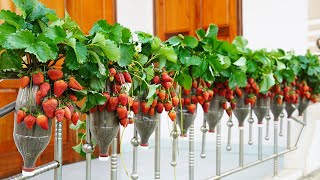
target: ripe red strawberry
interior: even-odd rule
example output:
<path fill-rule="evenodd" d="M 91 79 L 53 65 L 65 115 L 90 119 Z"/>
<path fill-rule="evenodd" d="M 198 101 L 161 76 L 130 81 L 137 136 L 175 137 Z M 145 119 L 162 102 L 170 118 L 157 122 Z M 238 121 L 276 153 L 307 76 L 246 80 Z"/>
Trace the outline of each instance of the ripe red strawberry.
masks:
<path fill-rule="evenodd" d="M 304 92 L 310 91 L 309 90 L 309 86 L 308 85 L 304 85 L 302 88 Z"/>
<path fill-rule="evenodd" d="M 214 91 L 212 90 L 208 90 L 209 96 L 209 98 L 212 98 L 214 94 Z"/>
<path fill-rule="evenodd" d="M 114 68 L 110 68 L 109 71 L 109 75 L 110 77 L 114 77 L 116 73 L 116 69 Z"/>
<path fill-rule="evenodd" d="M 275 85 L 274 87 L 274 91 L 277 95 L 278 94 L 281 92 L 281 89 L 279 85 Z"/>
<path fill-rule="evenodd" d="M 20 79 L 20 86 L 22 89 L 29 85 L 30 79 L 28 76 L 22 76 Z"/>
<path fill-rule="evenodd" d="M 163 72 L 162 75 L 162 82 L 172 82 L 172 78 L 165 72 Z"/>
<path fill-rule="evenodd" d="M 202 95 L 205 101 L 208 101 L 209 97 L 209 92 L 205 91 L 204 91 Z"/>
<path fill-rule="evenodd" d="M 254 83 L 254 79 L 252 78 L 248 78 L 248 82 L 249 84 L 253 84 Z"/>
<path fill-rule="evenodd" d="M 108 112 L 110 112 L 116 110 L 117 107 L 119 102 L 118 97 L 110 97 L 110 98 L 107 104 L 107 108 Z"/>
<path fill-rule="evenodd" d="M 42 105 L 45 115 L 49 118 L 53 118 L 55 115 L 55 111 L 58 105 L 58 101 L 55 99 L 53 98 L 51 98 L 47 100 L 43 102 L 42 101 Z"/>
<path fill-rule="evenodd" d="M 130 72 L 124 72 L 123 75 L 126 82 L 131 83 L 132 83 L 132 79 L 130 74 L 128 73 Z"/>
<path fill-rule="evenodd" d="M 193 80 L 192 85 L 193 88 L 197 88 L 198 86 L 198 81 L 197 80 Z"/>
<path fill-rule="evenodd" d="M 225 110 L 228 108 L 227 103 L 225 100 L 222 104 L 222 108 Z"/>
<path fill-rule="evenodd" d="M 40 90 L 36 92 L 35 100 L 37 105 L 41 105 L 42 97 L 43 97 L 41 91 Z"/>
<path fill-rule="evenodd" d="M 69 95 L 69 99 L 71 99 L 73 101 L 77 101 L 77 99 L 76 95 L 72 94 Z"/>
<path fill-rule="evenodd" d="M 129 122 L 128 118 L 122 118 L 121 120 L 120 118 L 120 123 L 123 127 L 127 127 L 129 123 Z"/>
<path fill-rule="evenodd" d="M 146 102 L 142 102 L 141 105 L 141 111 L 145 114 L 147 114 L 150 108 L 151 107 L 146 105 L 147 103 Z"/>
<path fill-rule="evenodd" d="M 162 101 L 165 99 L 166 93 L 164 90 L 161 90 L 158 94 L 159 99 Z"/>
<path fill-rule="evenodd" d="M 25 112 L 22 110 L 18 110 L 17 115 L 17 123 L 21 123 L 24 119 L 26 116 L 26 112 Z"/>
<path fill-rule="evenodd" d="M 72 116 L 71 110 L 67 107 L 65 107 L 64 110 L 64 116 L 67 120 L 71 120 L 71 116 Z"/>
<path fill-rule="evenodd" d="M 89 113 L 95 113 L 97 110 L 97 106 L 94 107 L 89 110 Z"/>
<path fill-rule="evenodd" d="M 169 117 L 173 122 L 176 118 L 176 112 L 174 111 L 170 111 L 168 115 L 169 115 Z"/>
<path fill-rule="evenodd" d="M 61 79 L 63 76 L 63 72 L 61 70 L 57 69 L 50 69 L 50 71 L 49 69 L 47 73 L 49 78 L 50 79 L 54 81 Z"/>
<path fill-rule="evenodd" d="M 277 100 L 277 104 L 280 105 L 283 103 L 283 99 L 282 96 L 278 96 L 276 100 Z"/>
<path fill-rule="evenodd" d="M 76 125 L 80 117 L 79 113 L 78 112 L 74 112 L 71 118 L 72 123 L 75 125 Z"/>
<path fill-rule="evenodd" d="M 117 93 L 121 91 L 121 85 L 119 84 L 114 84 L 112 87 L 112 92 Z"/>
<path fill-rule="evenodd" d="M 204 98 L 202 96 L 198 95 L 197 97 L 198 101 L 201 105 L 204 103 Z"/>
<path fill-rule="evenodd" d="M 304 95 L 307 99 L 310 99 L 311 95 L 311 93 L 309 92 L 305 92 Z"/>
<path fill-rule="evenodd" d="M 104 110 L 106 105 L 105 104 L 103 105 L 98 105 L 97 108 L 99 112 L 105 111 Z"/>
<path fill-rule="evenodd" d="M 208 113 L 210 105 L 210 102 L 206 102 L 202 105 L 204 112 L 204 113 Z"/>
<path fill-rule="evenodd" d="M 24 119 L 25 124 L 28 129 L 32 129 L 37 119 L 37 117 L 36 119 L 33 115 L 29 114 L 30 115 L 27 115 Z"/>
<path fill-rule="evenodd" d="M 149 111 L 149 115 L 152 116 L 154 116 L 155 112 L 155 108 L 153 107 L 151 107 Z"/>
<path fill-rule="evenodd" d="M 173 97 L 177 96 L 175 91 L 171 91 L 170 93 L 172 98 Z"/>
<path fill-rule="evenodd" d="M 197 95 L 201 95 L 203 92 L 203 91 L 202 87 L 197 87 L 196 90 Z"/>
<path fill-rule="evenodd" d="M 49 83 L 45 82 L 40 85 L 40 89 L 42 97 L 45 97 L 50 90 L 50 88 L 51 88 Z"/>
<path fill-rule="evenodd" d="M 56 109 L 55 112 L 55 116 L 57 121 L 60 122 L 63 120 L 65 111 L 64 109 L 58 108 L 60 109 Z"/>
<path fill-rule="evenodd" d="M 125 79 L 123 74 L 121 73 L 116 73 L 114 77 L 115 77 L 116 82 L 117 82 L 121 85 L 125 83 Z"/>
<path fill-rule="evenodd" d="M 230 105 L 231 105 L 231 109 L 235 109 L 236 107 L 236 102 L 231 102 Z"/>
<path fill-rule="evenodd" d="M 186 97 L 185 99 L 184 97 L 184 105 L 189 105 L 191 102 L 190 98 Z"/>
<path fill-rule="evenodd" d="M 151 107 L 154 107 L 152 108 L 156 107 L 157 103 L 157 101 L 158 100 L 154 99 L 151 105 Z"/>
<path fill-rule="evenodd" d="M 128 95 L 123 93 L 119 95 L 118 98 L 119 101 L 121 105 L 126 106 L 128 102 Z"/>
<path fill-rule="evenodd" d="M 284 93 L 288 93 L 290 89 L 288 86 L 285 86 L 283 89 Z"/>
<path fill-rule="evenodd" d="M 82 90 L 83 88 L 80 84 L 74 77 L 70 77 L 68 87 L 74 89 L 78 90 Z"/>
<path fill-rule="evenodd" d="M 152 82 L 155 84 L 159 84 L 160 82 L 160 77 L 157 75 L 153 77 Z"/>
<path fill-rule="evenodd" d="M 237 88 L 235 91 L 237 96 L 240 96 L 238 97 L 242 98 L 242 93 L 241 89 Z"/>
<path fill-rule="evenodd" d="M 32 75 L 33 84 L 38 85 L 39 85 L 44 82 L 44 76 L 42 72 L 38 72 L 38 73 Z"/>
<path fill-rule="evenodd" d="M 165 111 L 170 111 L 172 108 L 173 107 L 171 102 L 167 102 L 163 105 L 165 106 Z"/>
<path fill-rule="evenodd" d="M 194 113 L 196 109 L 196 105 L 194 104 L 190 104 L 187 109 L 188 109 L 188 110 L 191 114 L 195 114 Z"/>
<path fill-rule="evenodd" d="M 189 95 L 191 90 L 189 89 L 190 90 L 185 89 L 183 90 L 185 95 Z"/>
<path fill-rule="evenodd" d="M 226 112 L 230 118 L 231 114 L 232 116 L 232 110 L 233 109 L 230 108 L 226 109 Z"/>
<path fill-rule="evenodd" d="M 67 106 L 70 110 L 71 114 L 73 114 L 74 110 L 74 106 L 70 104 Z"/>
<path fill-rule="evenodd" d="M 158 113 L 162 113 L 163 112 L 164 104 L 162 102 L 158 102 L 158 105 L 157 103 L 156 109 Z"/>
<path fill-rule="evenodd" d="M 138 114 L 139 110 L 140 103 L 138 102 L 140 101 L 133 101 L 133 103 L 131 109 L 134 113 L 134 114 Z"/>
<path fill-rule="evenodd" d="M 172 101 L 173 106 L 178 106 L 179 102 L 179 98 L 178 97 L 174 97 L 173 96 Z"/>
<path fill-rule="evenodd" d="M 61 80 L 57 80 L 59 81 L 54 82 L 54 94 L 58 97 L 60 97 L 66 89 L 67 89 L 68 85 L 65 81 Z"/>
<path fill-rule="evenodd" d="M 48 130 L 48 117 L 44 115 L 38 115 L 36 121 L 37 125 L 41 127 L 43 129 Z"/>
<path fill-rule="evenodd" d="M 191 98 L 191 102 L 194 104 L 197 104 L 198 103 L 198 99 L 197 96 L 193 95 Z"/>
<path fill-rule="evenodd" d="M 127 117 L 127 110 L 126 106 L 118 106 L 117 108 L 117 112 L 119 119 L 122 119 Z"/>
<path fill-rule="evenodd" d="M 161 83 L 162 85 L 165 89 L 169 89 L 172 85 L 172 83 L 170 82 L 163 82 Z"/>

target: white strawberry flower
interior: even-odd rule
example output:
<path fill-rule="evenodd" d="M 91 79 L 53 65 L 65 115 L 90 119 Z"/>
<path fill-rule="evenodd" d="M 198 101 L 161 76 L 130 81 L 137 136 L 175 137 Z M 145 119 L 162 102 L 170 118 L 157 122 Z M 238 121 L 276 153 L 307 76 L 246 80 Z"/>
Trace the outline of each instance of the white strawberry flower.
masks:
<path fill-rule="evenodd" d="M 135 51 L 139 53 L 139 51 L 140 53 L 142 48 L 141 47 L 141 43 L 138 43 L 137 47 L 136 45 L 135 47 Z"/>

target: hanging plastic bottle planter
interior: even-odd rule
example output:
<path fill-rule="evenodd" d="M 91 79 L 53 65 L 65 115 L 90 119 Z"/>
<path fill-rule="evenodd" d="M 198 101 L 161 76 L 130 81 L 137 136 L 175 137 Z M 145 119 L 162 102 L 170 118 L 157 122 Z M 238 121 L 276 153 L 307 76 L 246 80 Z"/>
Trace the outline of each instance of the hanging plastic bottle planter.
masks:
<path fill-rule="evenodd" d="M 187 137 L 187 133 L 190 127 L 195 120 L 197 115 L 197 113 L 190 113 L 185 106 L 184 106 L 182 110 L 182 120 L 181 117 L 181 111 L 178 106 L 177 111 L 177 118 L 176 118 L 178 126 L 179 126 L 180 130 L 180 136 L 185 137 Z"/>
<path fill-rule="evenodd" d="M 35 97 L 39 87 L 37 86 L 30 87 L 26 87 L 19 90 L 16 102 L 14 120 L 14 131 L 13 135 L 15 144 L 23 159 L 24 164 L 22 168 L 22 173 L 26 176 L 34 174 L 35 164 L 37 159 L 49 144 L 52 132 L 52 119 L 44 119 L 44 121 L 48 121 L 48 126 L 43 127 L 39 126 L 39 122 L 35 116 L 30 114 L 37 114 L 36 110 L 40 108 L 35 108 L 38 106 L 35 101 Z M 29 115 L 24 114 L 25 118 L 21 119 L 22 107 Z"/>
<path fill-rule="evenodd" d="M 309 104 L 310 100 L 304 97 L 301 97 L 298 104 L 298 108 L 299 116 L 302 116 L 303 112 L 305 111 Z"/>
<path fill-rule="evenodd" d="M 236 102 L 236 106 L 233 112 L 236 118 L 238 119 L 239 127 L 242 127 L 244 124 L 244 122 L 248 115 L 250 110 L 250 106 L 248 102 L 246 102 L 247 98 L 248 98 L 248 94 L 243 92 L 242 96 L 241 97 L 237 96 L 235 98 Z"/>
<path fill-rule="evenodd" d="M 270 98 L 266 96 L 267 97 L 259 96 L 258 95 L 257 100 L 254 106 L 253 110 L 256 115 L 258 120 L 258 124 L 263 124 L 263 120 L 264 118 L 267 114 L 270 108 Z"/>
<path fill-rule="evenodd" d="M 274 97 L 270 99 L 270 108 L 272 113 L 274 117 L 274 120 L 278 120 L 278 119 L 280 115 L 283 111 L 285 107 L 285 103 L 283 103 L 282 99 L 283 98 L 277 95 L 275 96 Z M 279 100 L 280 99 L 282 100 Z"/>
<path fill-rule="evenodd" d="M 216 126 L 220 121 L 223 115 L 224 110 L 221 106 L 221 102 L 222 98 L 221 96 L 214 96 L 213 100 L 210 103 L 210 105 L 208 113 L 204 113 L 204 118 L 205 120 L 208 124 L 209 128 L 208 132 L 215 132 L 215 128 Z"/>
<path fill-rule="evenodd" d="M 144 147 L 148 147 L 149 143 L 148 142 L 150 137 L 155 130 L 157 126 L 157 123 L 159 119 L 159 114 L 157 113 L 154 114 L 154 116 L 150 116 L 149 114 L 143 114 L 140 110 L 139 113 L 134 116 L 136 125 L 137 131 L 140 137 L 140 146 Z"/>
<path fill-rule="evenodd" d="M 98 111 L 89 114 L 91 122 L 90 123 L 90 130 L 99 147 L 100 152 L 99 153 L 99 160 L 103 161 L 107 161 L 109 157 L 108 150 L 111 143 L 117 135 L 119 130 L 119 122 L 115 112 L 108 112 L 107 110 L 103 110 L 102 112 Z"/>

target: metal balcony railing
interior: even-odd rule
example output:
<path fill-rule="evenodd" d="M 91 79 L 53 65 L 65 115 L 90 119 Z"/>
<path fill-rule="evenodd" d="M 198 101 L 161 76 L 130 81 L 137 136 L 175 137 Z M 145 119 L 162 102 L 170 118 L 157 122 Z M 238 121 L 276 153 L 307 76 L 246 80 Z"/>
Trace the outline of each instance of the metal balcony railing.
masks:
<path fill-rule="evenodd" d="M 243 126 L 239 128 L 239 167 L 225 172 L 221 172 L 221 122 L 217 125 L 216 138 L 216 175 L 206 179 L 211 180 L 219 179 L 267 161 L 272 160 L 274 161 L 274 176 L 278 176 L 278 157 L 287 153 L 296 150 L 302 133 L 306 124 L 306 113 L 304 113 L 302 121 L 294 117 L 290 119 L 287 119 L 287 141 L 286 150 L 278 153 L 278 136 L 282 136 L 283 121 L 284 114 L 282 113 L 280 117 L 280 121 L 274 121 L 274 151 L 272 155 L 262 158 L 262 124 L 258 126 L 258 145 L 257 160 L 248 164 L 244 164 L 244 131 Z M 62 180 L 62 126 L 61 122 L 56 122 L 55 130 L 54 153 L 54 161 L 48 163 L 36 168 L 34 175 L 30 176 L 24 176 L 20 174 L 7 178 L 17 180 L 30 178 L 51 170 L 54 170 L 54 180 Z M 94 149 L 94 147 L 91 142 L 90 125 L 90 116 L 87 116 L 86 125 L 87 129 L 86 130 L 87 135 L 83 150 L 86 154 L 86 180 L 91 180 L 91 154 Z M 189 130 L 189 179 L 194 180 L 194 125 L 192 124 Z M 155 164 L 154 179 L 160 179 L 160 126 L 159 123 L 155 133 Z M 138 179 L 137 165 L 138 167 L 137 158 L 137 147 L 139 144 L 136 129 L 134 129 L 134 135 L 131 141 L 133 148 L 133 167 L 131 177 L 131 179 Z M 111 174 L 110 180 L 117 180 L 117 138 L 115 138 L 112 144 L 111 166 L 110 170 Z M 296 142 L 293 147 L 291 143 L 291 124 L 293 121 L 302 125 L 301 131 L 300 131 Z M 15 102 L 13 102 L 0 109 L 0 118 L 15 110 Z M 228 137 L 227 150 L 231 150 L 230 142 L 232 122 L 230 118 L 227 123 L 228 129 Z M 249 144 L 252 144 L 252 125 L 253 121 L 251 112 L 249 116 Z M 266 119 L 266 135 L 265 139 L 269 140 L 269 129 L 271 117 L 267 114 Z M 202 133 L 203 131 L 203 139 L 205 140 L 207 129 L 205 122 L 201 128 Z M 206 156 L 205 149 L 205 145 L 203 142 L 200 157 L 205 158 Z M 174 150 L 171 165 L 176 166 L 176 153 Z M 178 135 L 178 134 L 172 134 L 174 141 Z"/>

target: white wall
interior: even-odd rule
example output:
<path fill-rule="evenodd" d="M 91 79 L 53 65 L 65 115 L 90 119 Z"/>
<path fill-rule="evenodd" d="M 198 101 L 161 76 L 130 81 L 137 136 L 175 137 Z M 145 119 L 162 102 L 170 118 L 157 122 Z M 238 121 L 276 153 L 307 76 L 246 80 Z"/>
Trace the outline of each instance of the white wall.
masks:
<path fill-rule="evenodd" d="M 243 34 L 249 41 L 249 46 L 254 49 L 265 48 L 271 49 L 276 48 L 282 48 L 286 50 L 294 50 L 299 53 L 304 53 L 307 48 L 308 14 L 307 12 L 308 8 L 308 0 L 243 0 Z"/>
<path fill-rule="evenodd" d="M 132 32 L 139 31 L 144 31 L 153 34 L 153 0 L 117 0 L 117 20 L 118 22 L 126 27 L 131 28 Z"/>

